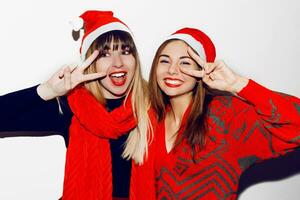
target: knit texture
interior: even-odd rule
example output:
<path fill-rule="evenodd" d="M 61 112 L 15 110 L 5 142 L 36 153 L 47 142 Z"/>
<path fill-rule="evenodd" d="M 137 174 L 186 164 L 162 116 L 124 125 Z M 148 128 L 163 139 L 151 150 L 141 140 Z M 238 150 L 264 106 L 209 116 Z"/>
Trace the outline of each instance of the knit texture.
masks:
<path fill-rule="evenodd" d="M 149 117 L 151 122 L 154 134 L 154 136 L 153 141 L 149 144 L 148 155 L 145 159 L 143 164 L 142 165 L 138 165 L 133 162 L 132 165 L 131 177 L 130 184 L 130 200 L 154 200 L 156 199 L 155 188 L 155 175 L 154 166 L 156 138 L 155 136 L 157 124 L 156 115 L 155 111 L 153 109 L 149 109 L 148 114 Z"/>
<path fill-rule="evenodd" d="M 110 151 L 109 138 L 116 138 L 121 135 L 127 133 L 136 126 L 136 122 L 133 116 L 130 98 L 128 99 L 124 105 L 117 108 L 110 113 L 106 111 L 105 107 L 98 102 L 85 88 L 78 88 L 71 93 L 68 98 L 69 104 L 74 114 L 70 128 L 69 146 L 67 150 L 65 172 L 63 195 L 63 200 L 83 200 L 108 200 L 112 199 L 112 176 L 111 155 Z"/>
<path fill-rule="evenodd" d="M 190 199 L 213 200 L 236 199 L 236 193 L 241 173 L 251 165 L 261 161 L 283 155 L 299 146 L 300 142 L 300 101 L 298 98 L 271 91 L 256 83 L 250 80 L 247 86 L 238 94 L 243 100 L 233 96 L 215 96 L 209 106 L 208 119 L 209 137 L 214 139 L 208 139 L 205 148 L 200 151 L 196 154 L 196 163 L 193 162 L 190 148 L 185 141 L 168 153 L 166 150 L 164 120 L 158 124 L 156 131 L 157 143 L 155 150 L 156 157 L 155 160 L 156 191 L 157 199 Z M 182 124 L 184 124 L 189 113 L 185 113 Z"/>

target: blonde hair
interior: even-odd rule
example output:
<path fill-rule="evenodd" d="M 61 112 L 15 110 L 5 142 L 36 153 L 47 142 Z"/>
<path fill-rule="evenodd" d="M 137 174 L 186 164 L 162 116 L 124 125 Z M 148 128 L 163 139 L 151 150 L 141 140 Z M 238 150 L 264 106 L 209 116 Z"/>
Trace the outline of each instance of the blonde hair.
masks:
<path fill-rule="evenodd" d="M 138 164 L 142 164 L 147 157 L 148 153 L 148 145 L 152 142 L 153 136 L 153 132 L 151 123 L 150 119 L 148 115 L 149 103 L 149 98 L 147 85 L 146 81 L 142 78 L 140 61 L 137 50 L 132 38 L 128 33 L 121 31 L 111 31 L 98 37 L 93 43 L 86 53 L 86 57 L 90 56 L 94 50 L 98 49 L 100 51 L 107 46 L 110 46 L 111 42 L 116 43 L 121 43 L 127 45 L 131 48 L 132 54 L 135 57 L 136 63 L 135 73 L 132 81 L 129 86 L 124 102 L 124 104 L 127 99 L 130 92 L 131 94 L 131 100 L 134 116 L 138 123 L 136 127 L 130 132 L 128 137 L 126 141 L 124 150 L 121 157 L 128 159 L 132 159 Z M 99 80 L 93 80 L 85 83 L 85 87 L 91 92 L 100 103 L 105 104 L 105 100 L 103 95 L 101 91 L 101 86 Z M 85 73 L 96 73 L 96 65 L 94 61 L 86 70 Z"/>

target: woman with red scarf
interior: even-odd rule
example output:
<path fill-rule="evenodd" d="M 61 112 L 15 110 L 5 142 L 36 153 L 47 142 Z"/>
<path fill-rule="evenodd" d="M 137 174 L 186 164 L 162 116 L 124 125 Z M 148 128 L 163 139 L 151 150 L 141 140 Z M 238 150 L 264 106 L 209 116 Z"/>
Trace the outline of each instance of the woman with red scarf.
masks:
<path fill-rule="evenodd" d="M 136 47 L 134 43 L 130 29 L 110 11 L 92 11 L 83 12 L 74 28 L 78 31 L 83 28 L 84 32 L 80 49 L 81 56 L 84 61 L 81 67 L 66 67 L 54 74 L 50 80 L 41 85 L 6 95 L 0 98 L 1 103 L 3 120 L 0 127 L 0 131 L 43 131 L 62 134 L 65 138 L 68 146 L 67 150 L 63 194 L 63 200 L 128 199 L 142 199 L 147 192 L 143 192 L 142 187 L 148 181 L 139 181 L 140 175 L 136 173 L 136 169 L 145 161 L 148 150 L 148 143 L 151 136 L 151 125 L 148 113 L 147 91 L 146 84 L 141 75 L 140 61 Z M 58 97 L 66 94 L 68 97 Z"/>
<path fill-rule="evenodd" d="M 159 121 L 155 133 L 155 151 L 148 154 L 155 154 L 155 175 L 156 195 L 157 199 L 202 199 L 208 200 L 235 199 L 240 176 L 244 170 L 253 164 L 271 158 L 283 155 L 299 146 L 300 142 L 300 99 L 295 97 L 272 91 L 264 87 L 252 80 L 239 75 L 233 71 L 222 61 L 215 61 L 215 48 L 209 37 L 199 30 L 191 28 L 183 28 L 171 35 L 158 49 L 154 58 L 150 75 L 149 84 L 151 99 L 151 104 Z"/>

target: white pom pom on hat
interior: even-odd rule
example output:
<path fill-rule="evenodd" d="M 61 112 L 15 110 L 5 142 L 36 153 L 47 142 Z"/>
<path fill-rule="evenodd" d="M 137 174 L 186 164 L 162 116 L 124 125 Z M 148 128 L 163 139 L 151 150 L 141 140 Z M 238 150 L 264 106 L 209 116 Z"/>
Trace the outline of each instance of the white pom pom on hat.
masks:
<path fill-rule="evenodd" d="M 72 27 L 74 31 L 79 31 L 82 27 L 83 29 L 84 22 L 82 18 L 81 17 L 77 17 L 73 19 L 69 22 Z"/>
<path fill-rule="evenodd" d="M 76 32 L 77 29 L 79 31 L 84 25 L 84 34 L 82 38 L 81 48 L 80 46 L 81 59 L 84 60 L 86 57 L 86 53 L 94 41 L 101 35 L 110 31 L 118 30 L 127 32 L 133 37 L 131 30 L 127 27 L 128 26 L 119 19 L 113 16 L 113 12 L 111 11 L 88 10 L 78 17 L 81 19 L 77 23 L 75 19 L 75 22 L 73 28 Z"/>

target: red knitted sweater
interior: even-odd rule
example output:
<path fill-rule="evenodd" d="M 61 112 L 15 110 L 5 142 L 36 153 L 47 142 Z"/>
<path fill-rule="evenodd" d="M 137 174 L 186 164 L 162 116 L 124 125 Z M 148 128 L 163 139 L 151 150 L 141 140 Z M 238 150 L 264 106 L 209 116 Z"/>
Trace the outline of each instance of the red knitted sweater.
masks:
<path fill-rule="evenodd" d="M 300 100 L 295 97 L 273 92 L 250 80 L 248 84 L 238 95 L 247 101 L 243 101 L 237 97 L 229 96 L 219 96 L 214 98 L 210 104 L 208 115 L 209 135 L 215 138 L 215 141 L 208 140 L 206 147 L 196 155 L 196 163 L 192 162 L 191 152 L 191 148 L 184 142 L 167 153 L 165 142 L 165 131 L 164 120 L 158 124 L 156 134 L 157 139 L 155 163 L 156 189 L 156 198 L 161 199 L 199 199 L 203 200 L 236 199 L 236 193 L 241 173 L 251 165 L 260 161 L 282 155 L 291 150 L 299 146 L 300 140 Z M 182 123 L 185 121 L 188 115 L 186 113 Z"/>

